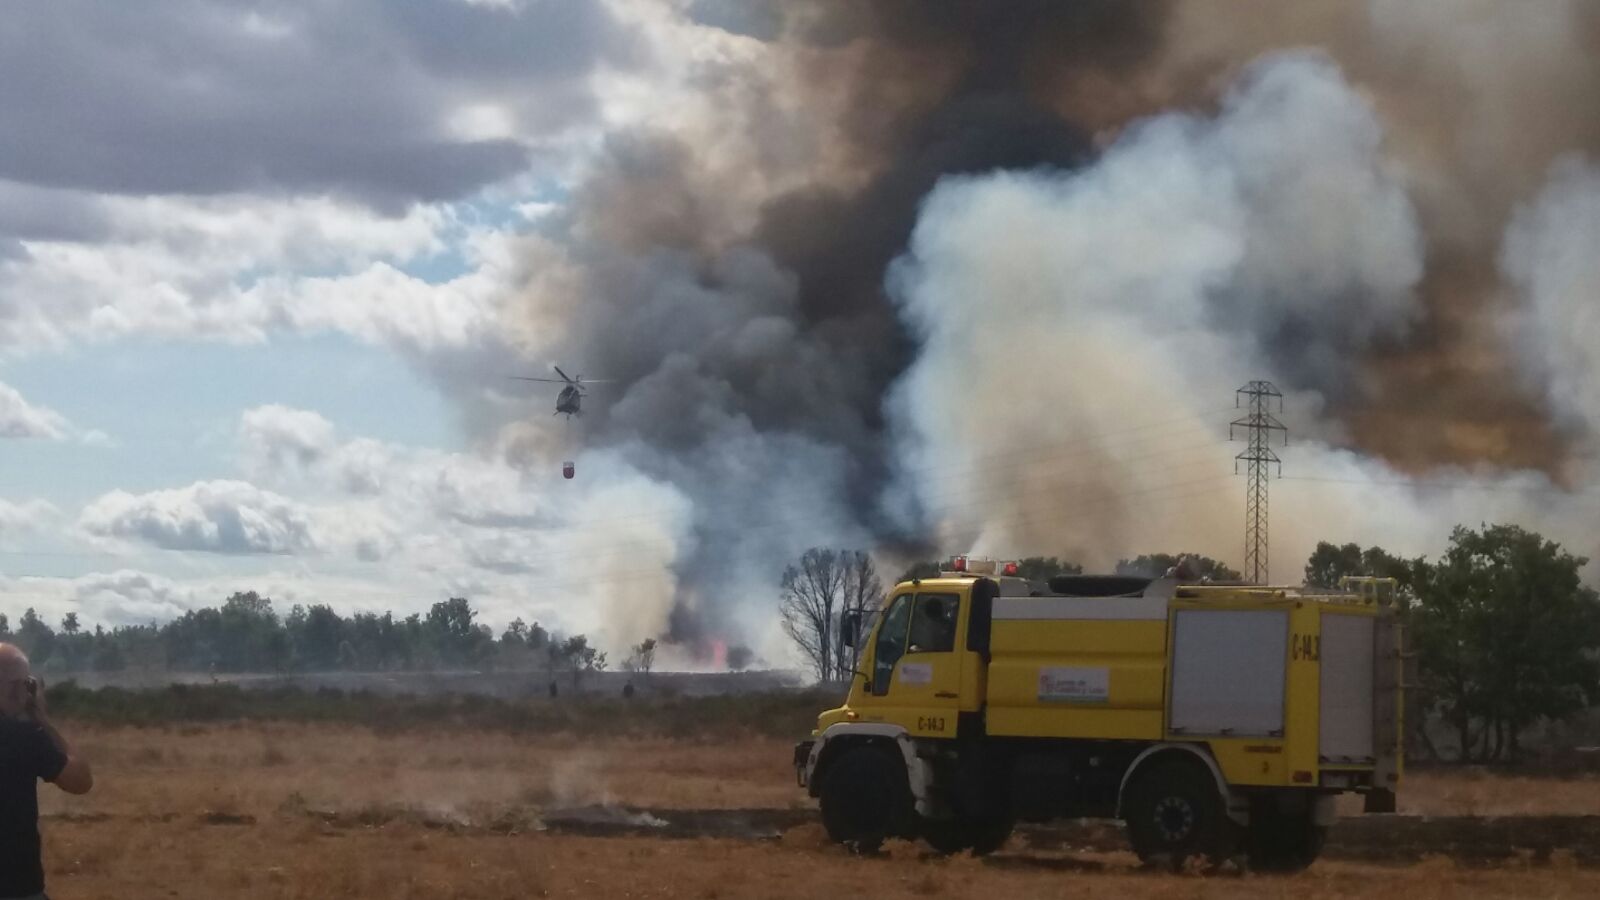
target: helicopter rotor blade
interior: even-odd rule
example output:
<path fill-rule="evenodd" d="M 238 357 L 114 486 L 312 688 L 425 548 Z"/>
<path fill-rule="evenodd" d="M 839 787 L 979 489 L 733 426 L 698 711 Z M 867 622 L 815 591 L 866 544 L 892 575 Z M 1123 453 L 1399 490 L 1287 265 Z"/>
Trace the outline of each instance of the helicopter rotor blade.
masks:
<path fill-rule="evenodd" d="M 552 369 L 568 383 L 576 383 L 575 381 L 559 368 L 559 366 L 552 364 Z"/>
<path fill-rule="evenodd" d="M 513 380 L 519 380 L 533 382 L 550 383 L 554 383 L 558 384 L 563 383 L 561 380 L 555 379 L 521 376 L 506 376 Z"/>

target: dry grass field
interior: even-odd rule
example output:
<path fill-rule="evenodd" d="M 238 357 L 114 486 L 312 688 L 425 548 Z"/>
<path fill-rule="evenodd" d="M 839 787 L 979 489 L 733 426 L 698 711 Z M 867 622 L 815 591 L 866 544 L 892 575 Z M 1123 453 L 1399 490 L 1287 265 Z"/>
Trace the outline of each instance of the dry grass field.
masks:
<path fill-rule="evenodd" d="M 1566 863 L 1466 866 L 1443 856 L 1397 867 L 1325 860 L 1295 878 L 1169 876 L 1139 871 L 1130 854 L 1039 851 L 1020 846 L 987 860 L 933 858 L 915 844 L 896 843 L 878 858 L 853 858 L 827 843 L 818 825 L 801 825 L 771 840 L 675 839 L 643 836 L 587 837 L 538 830 L 539 812 L 567 807 L 618 804 L 662 809 L 810 808 L 810 802 L 793 785 L 787 741 L 754 737 L 703 744 L 662 738 L 517 737 L 490 731 L 431 730 L 379 734 L 356 726 L 257 723 L 138 729 L 84 724 L 67 727 L 96 763 L 99 785 L 88 797 L 71 798 L 44 787 L 41 798 L 51 894 L 57 898 L 497 898 L 501 897 L 836 898 L 847 893 L 878 897 L 1396 897 L 1586 897 L 1600 895 L 1600 872 Z M 1402 796 L 1402 812 L 1429 814 L 1580 814 L 1600 809 L 1600 780 L 1550 781 L 1470 773 L 1429 773 L 1413 776 Z"/>

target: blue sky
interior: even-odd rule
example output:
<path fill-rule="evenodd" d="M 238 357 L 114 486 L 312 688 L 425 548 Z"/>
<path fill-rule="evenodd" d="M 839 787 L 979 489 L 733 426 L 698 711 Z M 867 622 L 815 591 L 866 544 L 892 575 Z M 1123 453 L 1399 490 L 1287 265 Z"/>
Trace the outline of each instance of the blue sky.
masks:
<path fill-rule="evenodd" d="M 561 206 L 585 150 L 606 127 L 608 98 L 649 61 L 647 23 L 611 4 L 481 3 L 212 4 L 185 0 L 137 11 L 86 1 L 17 8 L 0 25 L 0 119 L 30 123 L 0 137 L 0 488 L 0 610 L 16 616 L 23 606 L 110 623 L 159 618 L 253 587 L 280 600 L 411 611 L 455 593 L 468 594 L 493 624 L 522 616 L 561 621 L 554 600 L 533 601 L 506 561 L 561 549 L 549 536 L 486 524 L 549 514 L 557 468 L 526 469 L 505 457 L 506 442 L 552 434 L 551 396 L 512 387 L 503 376 L 549 366 L 546 338 L 511 321 L 526 272 L 518 248 L 538 216 Z"/>

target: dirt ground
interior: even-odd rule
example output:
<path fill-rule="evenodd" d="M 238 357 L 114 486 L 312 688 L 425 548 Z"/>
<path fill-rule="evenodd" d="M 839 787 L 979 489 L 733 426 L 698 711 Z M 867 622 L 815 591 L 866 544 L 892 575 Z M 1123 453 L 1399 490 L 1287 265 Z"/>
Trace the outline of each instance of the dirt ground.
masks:
<path fill-rule="evenodd" d="M 1538 862 L 1519 854 L 1489 864 L 1452 859 L 1446 851 L 1397 866 L 1327 858 L 1297 877 L 1173 876 L 1141 872 L 1126 851 L 1043 849 L 1023 837 L 989 860 L 935 858 L 913 843 L 894 843 L 878 858 L 853 858 L 830 844 L 806 811 L 813 804 L 793 785 L 789 742 L 756 738 L 706 745 L 661 739 L 590 742 L 564 737 L 530 741 L 491 733 L 382 734 L 340 726 L 262 725 L 170 729 L 73 728 L 67 725 L 96 765 L 97 789 L 82 799 L 41 788 L 47 871 L 52 897 L 61 898 L 230 897 L 250 898 L 751 897 L 835 898 L 847 892 L 876 896 L 1157 897 L 1584 897 L 1600 895 L 1600 870 L 1580 866 L 1560 852 Z M 1413 775 L 1401 795 L 1402 813 L 1445 816 L 1580 815 L 1600 809 L 1600 781 L 1509 778 L 1484 773 L 1430 772 Z M 637 835 L 591 836 L 546 829 L 541 817 L 557 809 L 621 807 L 711 811 L 764 810 L 789 822 L 779 830 L 731 839 Z"/>

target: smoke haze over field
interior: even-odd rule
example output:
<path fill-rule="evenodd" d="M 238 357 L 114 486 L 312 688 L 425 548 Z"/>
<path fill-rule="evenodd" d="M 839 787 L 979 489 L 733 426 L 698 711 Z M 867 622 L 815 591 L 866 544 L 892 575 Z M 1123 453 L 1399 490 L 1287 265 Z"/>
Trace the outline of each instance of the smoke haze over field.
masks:
<path fill-rule="evenodd" d="M 1233 473 L 1234 388 L 1260 378 L 1282 387 L 1291 442 L 1272 492 L 1272 576 L 1290 581 L 1317 540 L 1356 541 L 1408 555 L 1438 552 L 1454 524 L 1512 520 L 1599 556 L 1591 504 L 1600 484 L 1600 116 L 1600 5 L 1584 1 L 954 0 L 520 0 L 268 5 L 244 1 L 105 16 L 83 3 L 41 4 L 0 30 L 0 110 L 36 125 L 0 138 L 0 439 L 46 449 L 14 460 L 0 503 L 5 585 L 18 606 L 117 623 L 169 617 L 247 589 L 290 603 L 419 611 L 448 596 L 467 596 L 496 629 L 517 617 L 591 635 L 618 659 L 642 638 L 663 637 L 662 665 L 711 660 L 712 646 L 748 644 L 774 664 L 786 653 L 773 616 L 780 571 L 810 546 L 870 548 L 888 578 L 906 562 L 958 552 L 1068 557 L 1094 571 L 1141 553 L 1190 550 L 1240 564 L 1244 485 Z M 504 376 L 543 374 L 551 363 L 596 380 L 578 420 L 550 416 L 554 393 Z"/>

